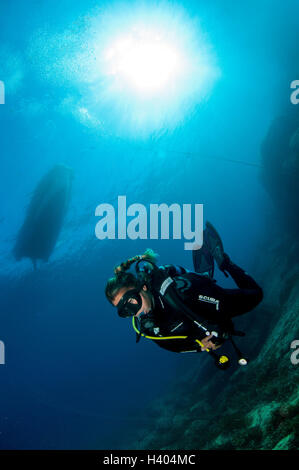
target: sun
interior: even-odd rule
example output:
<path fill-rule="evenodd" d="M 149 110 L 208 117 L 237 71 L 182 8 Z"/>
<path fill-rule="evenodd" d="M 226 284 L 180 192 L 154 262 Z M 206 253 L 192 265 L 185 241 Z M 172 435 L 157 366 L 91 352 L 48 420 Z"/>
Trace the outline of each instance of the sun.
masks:
<path fill-rule="evenodd" d="M 167 42 L 160 31 L 151 30 L 135 27 L 129 32 L 119 37 L 105 50 L 104 55 L 106 70 L 119 84 L 133 89 L 137 92 L 147 94 L 154 94 L 163 91 L 169 86 L 174 86 L 176 81 L 180 79 L 180 73 L 183 69 L 183 58 L 179 49 L 174 45 Z"/>

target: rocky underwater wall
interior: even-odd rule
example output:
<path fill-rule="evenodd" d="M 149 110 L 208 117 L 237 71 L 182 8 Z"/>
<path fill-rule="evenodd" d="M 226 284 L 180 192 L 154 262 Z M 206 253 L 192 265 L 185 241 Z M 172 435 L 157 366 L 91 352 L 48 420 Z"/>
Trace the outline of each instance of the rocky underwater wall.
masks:
<path fill-rule="evenodd" d="M 264 289 L 264 301 L 253 311 L 238 318 L 237 328 L 247 332 L 246 337 L 236 341 L 250 359 L 249 365 L 242 367 L 237 365 L 226 371 L 221 371 L 215 368 L 208 357 L 194 357 L 194 363 L 185 375 L 174 381 L 169 392 L 148 406 L 144 412 L 148 420 L 146 425 L 135 429 L 135 437 L 124 442 L 123 448 L 140 449 L 293 449 L 299 449 L 299 355 L 291 346 L 295 340 L 299 340 L 299 245 L 297 211 L 299 186 L 293 181 L 294 171 L 289 172 L 290 164 L 299 169 L 299 144 L 297 158 L 294 152 L 294 140 L 299 134 L 292 118 L 288 137 L 293 137 L 289 164 L 283 163 L 284 171 L 283 188 L 278 177 L 280 169 L 270 164 L 271 150 L 270 139 L 278 135 L 270 132 L 267 144 L 262 147 L 267 163 L 263 177 L 267 188 L 273 194 L 274 211 L 280 211 L 281 219 L 289 222 L 273 241 L 273 235 L 268 234 L 259 254 L 259 264 L 252 273 Z M 288 192 L 288 174 L 292 180 L 292 191 Z M 275 158 L 276 164 L 283 161 L 282 155 L 278 159 L 277 152 Z M 290 207 L 285 214 L 281 213 L 282 207 Z M 275 182 L 281 186 L 276 189 Z"/>
<path fill-rule="evenodd" d="M 137 429 L 137 439 L 127 444 L 128 448 L 139 449 L 299 449 L 299 395 L 298 391 L 299 375 L 299 365 L 291 363 L 291 356 L 294 351 L 290 347 L 294 339 L 299 339 L 298 317 L 299 311 L 299 265 L 291 263 L 284 255 L 285 251 L 276 249 L 268 251 L 269 269 L 264 270 L 264 286 L 265 298 L 262 305 L 242 319 L 242 328 L 248 332 L 245 338 L 238 342 L 252 359 L 246 367 L 225 371 L 216 370 L 207 358 L 203 367 L 199 363 L 203 357 L 194 360 L 194 367 L 172 387 L 168 394 L 149 405 L 146 415 L 150 420 L 148 425 L 142 429 Z"/>

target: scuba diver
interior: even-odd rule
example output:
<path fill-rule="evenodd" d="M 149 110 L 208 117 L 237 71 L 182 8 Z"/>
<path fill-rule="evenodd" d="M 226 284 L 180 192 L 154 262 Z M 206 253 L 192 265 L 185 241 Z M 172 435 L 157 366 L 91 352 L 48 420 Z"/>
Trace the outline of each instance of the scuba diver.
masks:
<path fill-rule="evenodd" d="M 149 249 L 142 255 L 138 255 L 124 262 L 114 269 L 115 276 L 108 280 L 105 290 L 106 297 L 117 309 L 120 317 L 131 317 L 133 327 L 136 333 L 136 343 L 142 336 L 152 340 L 161 347 L 174 352 L 196 352 L 207 351 L 215 361 L 216 366 L 221 369 L 226 369 L 230 364 L 229 357 L 215 352 L 226 340 L 230 340 L 235 351 L 240 365 L 246 365 L 247 361 L 234 342 L 232 336 L 245 336 L 242 332 L 235 331 L 232 318 L 250 311 L 260 303 L 263 297 L 263 291 L 251 276 L 231 261 L 229 257 L 224 251 L 221 239 L 213 225 L 207 221 L 203 236 L 202 248 L 193 250 L 194 273 L 181 267 L 172 265 L 156 266 L 157 255 Z M 228 289 L 218 286 L 213 278 L 215 261 L 225 276 L 231 276 L 238 288 Z M 127 271 L 135 262 L 136 275 Z"/>

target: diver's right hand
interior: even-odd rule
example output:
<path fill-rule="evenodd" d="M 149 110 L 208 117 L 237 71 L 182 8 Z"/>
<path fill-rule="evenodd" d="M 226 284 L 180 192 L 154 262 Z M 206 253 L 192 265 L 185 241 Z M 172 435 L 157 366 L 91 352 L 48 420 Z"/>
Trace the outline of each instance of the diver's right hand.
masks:
<path fill-rule="evenodd" d="M 207 336 L 201 340 L 201 343 L 204 345 L 201 347 L 201 351 L 205 351 L 206 349 L 210 349 L 215 350 L 222 346 L 220 345 L 215 345 L 211 340 L 212 337 L 213 339 L 213 334 Z"/>

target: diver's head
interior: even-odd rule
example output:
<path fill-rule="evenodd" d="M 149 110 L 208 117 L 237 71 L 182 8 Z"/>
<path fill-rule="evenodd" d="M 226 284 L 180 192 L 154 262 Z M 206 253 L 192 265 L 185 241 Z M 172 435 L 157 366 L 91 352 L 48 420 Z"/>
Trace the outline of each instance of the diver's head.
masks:
<path fill-rule="evenodd" d="M 141 312 L 148 313 L 152 307 L 151 296 L 146 285 L 141 286 L 139 280 L 131 273 L 120 273 L 109 279 L 106 286 L 105 293 L 107 298 L 112 305 L 116 306 L 118 310 L 118 314 L 122 317 L 138 316 Z"/>
<path fill-rule="evenodd" d="M 138 255 L 129 259 L 114 269 L 115 275 L 108 280 L 105 290 L 106 297 L 111 304 L 117 307 L 119 316 L 124 317 L 139 316 L 142 312 L 147 313 L 151 310 L 153 303 L 153 297 L 148 288 L 144 278 L 140 277 L 140 273 L 138 271 L 138 277 L 127 271 L 133 263 L 142 261 L 154 263 L 154 262 L 157 257 L 151 250 L 147 250 L 143 255 Z"/>

